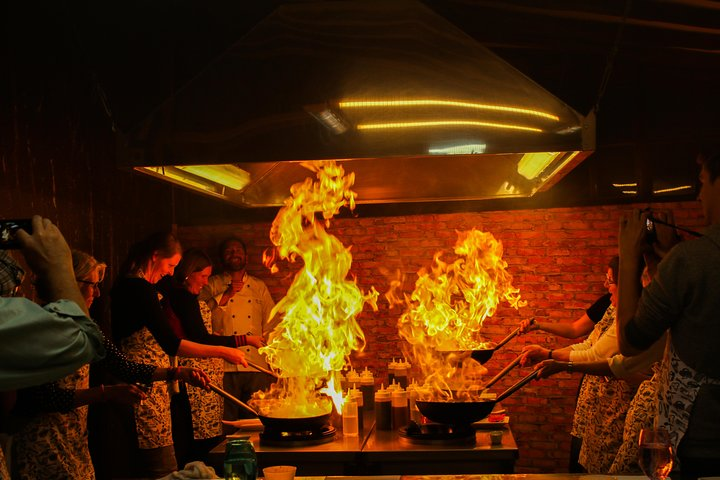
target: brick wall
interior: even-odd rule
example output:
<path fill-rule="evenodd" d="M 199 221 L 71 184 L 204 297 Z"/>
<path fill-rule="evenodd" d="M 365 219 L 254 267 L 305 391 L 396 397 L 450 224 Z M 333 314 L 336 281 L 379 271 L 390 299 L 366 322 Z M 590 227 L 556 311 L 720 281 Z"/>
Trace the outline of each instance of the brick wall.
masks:
<path fill-rule="evenodd" d="M 608 259 L 617 252 L 617 218 L 633 206 L 602 206 L 597 207 L 363 218 L 346 218 L 333 220 L 329 232 L 337 236 L 346 246 L 352 245 L 353 263 L 351 271 L 363 291 L 374 285 L 381 294 L 388 290 L 388 280 L 381 272 L 383 268 L 393 271 L 398 269 L 406 274 L 406 290 L 411 291 L 419 268 L 430 265 L 436 250 L 452 248 L 457 232 L 475 227 L 490 232 L 503 243 L 505 260 L 527 306 L 516 312 L 504 304 L 485 325 L 488 338 L 499 340 L 512 331 L 522 319 L 534 316 L 542 321 L 569 322 L 581 316 L 584 309 L 605 291 L 603 284 Z M 531 383 L 504 401 L 520 451 L 520 457 L 515 470 L 519 473 L 567 472 L 570 429 L 580 375 L 559 374 L 551 378 Z M 249 271 L 266 282 L 276 300 L 281 299 L 299 266 L 282 263 L 280 272 L 272 276 L 260 263 L 262 251 L 270 246 L 269 235 L 270 222 L 206 226 L 179 227 L 179 234 L 185 245 L 203 247 L 212 253 L 220 238 L 232 233 L 240 235 L 248 244 L 250 260 Z M 353 362 L 356 368 L 368 367 L 380 378 L 386 378 L 386 364 L 400 352 L 400 341 L 395 324 L 401 311 L 389 309 L 387 302 L 381 299 L 378 313 L 367 308 L 357 317 L 368 342 L 364 352 L 354 355 Z M 515 339 L 496 353 L 486 365 L 490 374 L 496 373 L 519 353 L 524 345 L 536 343 L 560 348 L 571 342 L 536 332 Z M 703 222 L 698 204 L 689 202 L 657 206 L 674 211 L 677 224 L 700 229 Z M 499 393 L 530 371 L 517 368 L 492 388 Z"/>

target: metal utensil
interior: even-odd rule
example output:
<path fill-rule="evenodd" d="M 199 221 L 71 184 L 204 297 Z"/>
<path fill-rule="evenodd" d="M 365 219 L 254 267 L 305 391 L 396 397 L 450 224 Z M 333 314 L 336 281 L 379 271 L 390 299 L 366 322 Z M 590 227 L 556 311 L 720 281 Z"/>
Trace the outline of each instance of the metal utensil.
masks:
<path fill-rule="evenodd" d="M 515 367 L 519 364 L 522 358 L 522 354 L 516 358 L 487 383 L 483 385 L 482 389 L 487 389 L 496 383 L 500 379 L 503 377 Z"/>
<path fill-rule="evenodd" d="M 254 409 L 245 403 L 235 397 L 228 392 L 222 389 L 214 384 L 210 383 L 209 388 L 218 394 L 236 404 L 240 406 L 253 414 L 259 416 L 255 409 Z"/>
<path fill-rule="evenodd" d="M 502 340 L 491 348 L 479 349 L 468 351 L 463 351 L 453 352 L 459 354 L 462 359 L 469 354 L 472 358 L 482 364 L 486 363 L 492 357 L 493 353 L 519 334 L 520 330 L 520 327 L 518 327 Z M 530 325 L 535 324 L 535 318 L 533 317 L 530 321 Z"/>
<path fill-rule="evenodd" d="M 278 375 L 274 373 L 274 372 L 248 360 L 247 362 L 248 366 L 273 377 L 276 379 L 278 378 Z"/>

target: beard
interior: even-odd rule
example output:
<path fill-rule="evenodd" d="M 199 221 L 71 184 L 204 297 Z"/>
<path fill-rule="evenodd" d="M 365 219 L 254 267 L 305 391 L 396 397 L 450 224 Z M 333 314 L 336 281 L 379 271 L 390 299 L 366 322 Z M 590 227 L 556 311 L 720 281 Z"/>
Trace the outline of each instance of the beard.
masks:
<path fill-rule="evenodd" d="M 247 259 L 245 258 L 234 257 L 225 261 L 225 267 L 227 271 L 234 272 L 240 271 L 244 270 L 247 264 Z"/>

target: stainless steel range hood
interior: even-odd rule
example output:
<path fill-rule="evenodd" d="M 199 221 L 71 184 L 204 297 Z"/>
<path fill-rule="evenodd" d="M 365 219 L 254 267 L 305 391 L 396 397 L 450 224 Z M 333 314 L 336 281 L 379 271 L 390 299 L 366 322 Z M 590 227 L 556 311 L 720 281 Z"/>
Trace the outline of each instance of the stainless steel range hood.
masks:
<path fill-rule="evenodd" d="M 356 174 L 355 189 L 360 203 L 443 201 L 528 197 L 549 188 L 595 149 L 595 118 L 582 116 L 422 4 L 410 1 L 364 0 L 293 3 L 281 6 L 206 68 L 123 139 L 120 162 L 142 172 L 248 207 L 281 205 L 293 183 L 303 180 L 310 173 L 300 165 L 303 160 L 335 159 Z"/>

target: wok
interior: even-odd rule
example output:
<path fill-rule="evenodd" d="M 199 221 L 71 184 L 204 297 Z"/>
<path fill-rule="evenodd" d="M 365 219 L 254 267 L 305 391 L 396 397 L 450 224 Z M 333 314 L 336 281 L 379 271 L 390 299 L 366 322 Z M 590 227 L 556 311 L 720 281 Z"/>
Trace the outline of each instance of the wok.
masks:
<path fill-rule="evenodd" d="M 472 402 L 434 401 L 423 401 L 417 400 L 416 405 L 422 415 L 434 422 L 452 425 L 461 425 L 473 423 L 486 417 L 491 413 L 496 404 L 506 398 L 526 384 L 537 377 L 539 371 L 534 371 L 509 388 L 494 400 L 484 400 Z"/>
<path fill-rule="evenodd" d="M 321 415 L 309 417 L 296 417 L 292 418 L 276 417 L 261 415 L 253 408 L 235 397 L 230 393 L 211 383 L 209 386 L 213 391 L 257 416 L 265 428 L 285 432 L 289 431 L 293 432 L 311 430 L 318 430 L 329 423 L 331 412 Z"/>
<path fill-rule="evenodd" d="M 470 357 L 482 364 L 486 363 L 492 356 L 494 352 L 503 346 L 520 333 L 520 327 L 518 327 L 502 340 L 491 348 L 479 349 L 469 351 Z M 530 324 L 536 323 L 533 317 L 530 321 Z M 463 354 L 467 355 L 467 352 L 457 352 Z"/>

